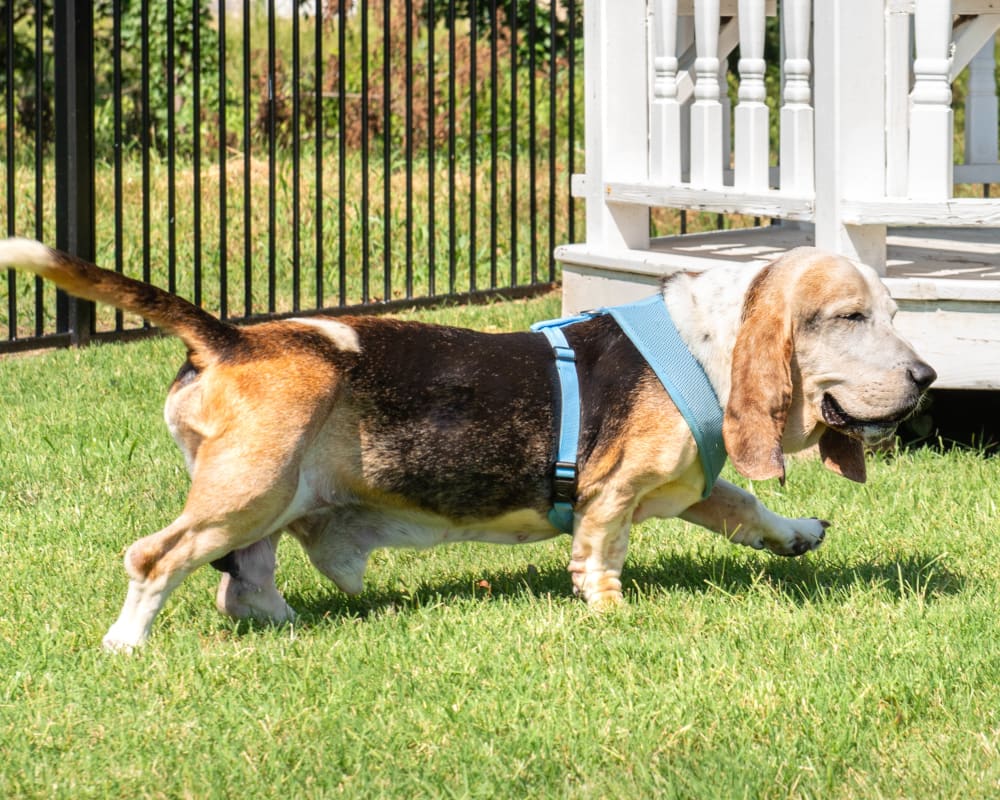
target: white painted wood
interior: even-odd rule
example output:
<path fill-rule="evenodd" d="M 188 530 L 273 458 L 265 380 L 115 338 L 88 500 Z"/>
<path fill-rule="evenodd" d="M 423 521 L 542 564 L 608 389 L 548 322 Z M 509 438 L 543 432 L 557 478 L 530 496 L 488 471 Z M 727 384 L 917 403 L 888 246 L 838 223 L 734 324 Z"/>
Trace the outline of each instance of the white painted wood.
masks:
<path fill-rule="evenodd" d="M 605 185 L 605 194 L 611 203 L 647 207 L 666 207 L 807 221 L 813 218 L 815 210 L 813 197 L 772 190 L 754 193 L 719 189 L 703 189 L 692 186 L 667 186 L 646 182 L 631 183 L 610 182 Z M 946 201 L 919 201 L 906 198 L 880 198 L 874 200 L 846 199 L 841 202 L 839 215 L 843 224 L 851 227 L 901 225 L 967 227 L 1000 227 L 1000 201 L 980 198 L 952 198 Z"/>
<path fill-rule="evenodd" d="M 697 56 L 695 63 L 696 80 L 695 87 L 695 102 L 691 108 L 690 181 L 695 187 L 721 187 L 723 182 L 721 153 L 723 145 L 723 109 L 720 99 L 718 44 L 720 19 L 719 14 L 719 0 L 695 0 L 695 41 Z"/>
<path fill-rule="evenodd" d="M 995 43 L 992 36 L 988 41 L 970 61 L 968 86 L 965 104 L 965 164 L 998 164 L 998 110 L 995 72 L 996 68 L 994 51 Z"/>
<path fill-rule="evenodd" d="M 964 198 L 952 198 L 940 201 L 922 201 L 905 198 L 883 198 L 870 200 L 860 199 L 845 199 L 841 205 L 841 218 L 844 223 L 850 225 L 924 225 L 960 227 L 1000 227 L 1000 202 L 994 199 Z"/>
<path fill-rule="evenodd" d="M 644 275 L 632 272 L 628 280 L 622 280 L 622 274 L 604 269 L 595 269 L 582 266 L 564 267 L 562 291 L 562 315 L 569 316 L 599 307 L 623 304 L 643 299 L 656 292 L 661 280 L 660 274 Z M 599 301 L 594 303 L 596 297 Z"/>
<path fill-rule="evenodd" d="M 914 82 L 911 94 L 908 183 L 908 196 L 917 199 L 943 200 L 953 194 L 953 123 L 951 101 L 949 48 L 951 39 L 951 0 L 916 0 L 914 18 L 915 59 L 913 64 Z"/>
<path fill-rule="evenodd" d="M 984 309 L 966 304 L 943 301 L 918 303 L 898 301 L 899 310 L 894 320 L 895 327 L 938 372 L 938 378 L 933 386 L 937 389 L 999 389 L 1000 385 L 997 366 L 1000 362 L 1000 308 L 990 313 L 983 313 Z"/>
<path fill-rule="evenodd" d="M 719 0 L 718 5 L 720 15 L 724 17 L 735 17 L 739 12 L 739 0 Z M 683 16 L 691 16 L 695 14 L 695 8 L 697 0 L 679 0 L 678 5 L 678 13 Z M 767 16 L 774 16 L 777 12 L 777 0 L 766 0 L 765 7 Z"/>
<path fill-rule="evenodd" d="M 678 101 L 677 72 L 678 67 L 677 50 L 677 0 L 656 0 L 652 5 L 653 53 L 654 76 L 653 81 L 653 97 L 650 124 L 651 133 L 650 152 L 650 179 L 667 184 L 676 184 L 681 182 L 681 108 Z"/>
<path fill-rule="evenodd" d="M 587 212 L 586 225 L 588 240 L 606 247 L 643 247 L 649 244 L 649 208 L 609 204 L 601 191 L 605 180 L 645 180 L 648 176 L 648 122 L 646 9 L 645 0 L 617 0 L 613 3 L 600 0 L 585 0 L 584 13 L 585 57 L 585 125 Z"/>
<path fill-rule="evenodd" d="M 884 16 L 882 5 L 871 0 L 840 0 L 836 2 L 818 2 L 814 5 L 815 29 L 823 33 L 814 37 L 815 105 L 815 124 L 816 238 L 818 246 L 859 259 L 881 271 L 885 268 L 885 225 L 849 224 L 842 218 L 841 203 L 845 197 L 882 197 L 885 191 L 885 82 L 877 77 L 883 72 L 885 59 Z"/>
<path fill-rule="evenodd" d="M 887 237 L 887 276 L 882 279 L 892 286 L 893 297 L 922 300 L 945 299 L 995 304 L 986 308 L 1000 309 L 1000 229 L 921 226 L 892 229 Z M 762 264 L 795 247 L 816 244 L 810 227 L 783 225 L 688 234 L 654 238 L 647 249 L 612 251 L 583 244 L 559 246 L 556 251 L 557 258 L 567 263 L 647 275 L 666 274 L 678 270 L 701 270 L 723 263 Z"/>
<path fill-rule="evenodd" d="M 681 54 L 679 58 L 677 82 L 678 88 L 678 101 L 682 106 L 693 101 L 694 93 L 694 66 L 697 56 L 694 39 L 693 17 L 679 16 L 678 21 L 678 50 Z M 739 44 L 738 22 L 735 17 L 720 23 L 718 46 L 718 53 L 720 64 L 726 60 Z"/>
<path fill-rule="evenodd" d="M 789 0 L 784 4 L 781 22 L 785 57 L 783 63 L 784 82 L 780 120 L 779 164 L 780 172 L 780 188 L 791 193 L 811 193 L 814 188 L 813 140 L 814 136 L 812 98 L 810 79 L 812 67 L 809 55 L 811 23 L 811 0 Z"/>
<path fill-rule="evenodd" d="M 808 195 L 798 195 L 766 189 L 758 192 L 736 191 L 724 188 L 706 189 L 693 186 L 664 186 L 659 184 L 610 182 L 605 185 L 605 194 L 612 202 L 650 207 L 667 207 L 719 213 L 736 213 L 754 216 L 809 220 L 813 215 L 813 198 Z"/>
<path fill-rule="evenodd" d="M 995 14 L 1000 13 L 1000 0 L 952 0 L 952 10 L 955 15 L 962 15 Z M 903 13 L 913 14 L 916 6 L 916 0 L 886 0 L 886 9 L 891 12 L 901 11 Z"/>
<path fill-rule="evenodd" d="M 764 43 L 765 17 L 764 0 L 740 0 L 738 21 L 741 57 L 738 64 L 740 79 L 735 117 L 736 138 L 735 167 L 735 187 L 746 190 L 766 190 L 768 186 L 769 146 L 769 114 L 766 102 Z"/>
<path fill-rule="evenodd" d="M 931 301 L 939 301 L 944 300 L 961 302 L 971 309 L 978 304 L 980 312 L 990 310 L 991 304 L 993 312 L 1000 313 L 1000 281 L 985 282 L 980 280 L 942 280 L 914 278 L 895 278 L 887 277 L 882 280 L 890 289 L 892 296 L 896 299 Z"/>
<path fill-rule="evenodd" d="M 886 16 L 885 40 L 886 44 L 885 63 L 886 101 L 886 178 L 885 191 L 888 196 L 905 197 L 908 190 L 910 85 L 911 81 L 911 13 L 904 10 L 888 10 Z"/>

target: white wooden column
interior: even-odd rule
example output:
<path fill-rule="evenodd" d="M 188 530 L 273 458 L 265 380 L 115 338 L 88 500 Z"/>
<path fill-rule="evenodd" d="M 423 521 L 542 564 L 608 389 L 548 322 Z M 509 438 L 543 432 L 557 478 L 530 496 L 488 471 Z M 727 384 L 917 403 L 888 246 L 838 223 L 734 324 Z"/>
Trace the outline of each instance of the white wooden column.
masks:
<path fill-rule="evenodd" d="M 965 104 L 965 164 L 998 164 L 998 102 L 995 77 L 996 65 L 994 53 L 995 42 L 992 38 L 987 44 L 978 51 L 969 64 L 968 89 Z"/>
<path fill-rule="evenodd" d="M 908 190 L 908 167 L 910 91 L 912 51 L 911 32 L 911 9 L 901 3 L 888 3 L 886 11 L 886 46 L 885 63 L 886 85 L 886 195 L 899 198 L 906 197 Z"/>
<path fill-rule="evenodd" d="M 812 93 L 810 84 L 811 64 L 809 57 L 812 0 L 784 0 L 781 21 L 785 55 L 783 66 L 784 77 L 783 100 L 780 116 L 780 139 L 779 162 L 781 189 L 801 194 L 809 194 L 814 190 L 813 123 Z"/>
<path fill-rule="evenodd" d="M 641 206 L 608 203 L 605 199 L 604 184 L 611 181 L 635 182 L 648 180 L 649 114 L 646 13 L 646 0 L 584 0 L 586 165 L 585 186 L 587 244 L 612 250 L 626 248 L 646 249 L 649 244 L 649 209 Z"/>
<path fill-rule="evenodd" d="M 815 28 L 814 46 L 815 146 L 815 209 L 817 246 L 863 261 L 881 271 L 885 268 L 885 225 L 848 225 L 843 222 L 841 202 L 846 199 L 866 199 L 885 196 L 885 97 L 884 93 L 885 19 L 883 4 L 872 0 L 841 0 L 830 2 L 823 1 L 814 4 Z"/>
<path fill-rule="evenodd" d="M 915 47 L 916 57 L 913 65 L 914 83 L 910 97 L 911 101 L 909 133 L 908 196 L 914 199 L 941 200 L 951 197 L 953 185 L 953 116 L 951 108 L 950 67 L 949 49 L 951 41 L 952 21 L 950 0 L 916 0 L 914 18 Z"/>
<path fill-rule="evenodd" d="M 653 38 L 653 96 L 650 125 L 651 129 L 650 156 L 650 178 L 653 182 L 670 185 L 678 185 L 681 181 L 681 108 L 678 101 L 677 72 L 678 67 L 677 50 L 677 0 L 654 0 L 652 18 Z"/>
<path fill-rule="evenodd" d="M 692 186 L 717 188 L 723 185 L 723 165 L 720 155 L 723 150 L 723 109 L 720 99 L 718 44 L 720 18 L 719 13 L 719 0 L 695 0 L 695 41 L 697 56 L 695 63 L 696 80 L 695 89 L 695 101 L 691 108 L 690 179 Z"/>
<path fill-rule="evenodd" d="M 741 58 L 738 63 L 740 79 L 735 117 L 736 135 L 735 172 L 734 187 L 749 190 L 767 190 L 769 186 L 768 174 L 769 160 L 769 113 L 766 104 L 766 89 L 764 79 L 766 64 L 764 58 L 765 0 L 739 0 L 738 13 Z"/>

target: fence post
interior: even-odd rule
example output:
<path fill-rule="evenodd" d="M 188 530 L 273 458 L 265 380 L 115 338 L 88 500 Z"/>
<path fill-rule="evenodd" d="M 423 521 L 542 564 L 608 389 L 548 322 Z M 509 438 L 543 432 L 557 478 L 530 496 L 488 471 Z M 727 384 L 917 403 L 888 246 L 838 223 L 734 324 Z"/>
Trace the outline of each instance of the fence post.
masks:
<path fill-rule="evenodd" d="M 56 247 L 90 261 L 95 261 L 95 238 L 94 209 L 95 205 L 93 91 L 94 70 L 93 57 L 93 0 L 62 0 L 54 4 L 55 106 Z M 60 291 L 56 300 L 56 328 L 59 333 L 69 332 L 73 346 L 87 345 L 93 328 L 93 303 L 70 297 Z"/>

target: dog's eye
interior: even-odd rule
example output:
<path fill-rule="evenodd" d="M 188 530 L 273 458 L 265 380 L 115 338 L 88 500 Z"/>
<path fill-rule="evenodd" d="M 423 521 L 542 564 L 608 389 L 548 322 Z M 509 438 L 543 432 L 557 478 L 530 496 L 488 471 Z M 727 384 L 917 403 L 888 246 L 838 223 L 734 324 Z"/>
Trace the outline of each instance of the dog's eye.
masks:
<path fill-rule="evenodd" d="M 861 312 L 852 312 L 854 313 L 843 314 L 839 315 L 839 318 L 847 321 L 854 322 L 863 322 L 866 320 L 866 316 Z"/>

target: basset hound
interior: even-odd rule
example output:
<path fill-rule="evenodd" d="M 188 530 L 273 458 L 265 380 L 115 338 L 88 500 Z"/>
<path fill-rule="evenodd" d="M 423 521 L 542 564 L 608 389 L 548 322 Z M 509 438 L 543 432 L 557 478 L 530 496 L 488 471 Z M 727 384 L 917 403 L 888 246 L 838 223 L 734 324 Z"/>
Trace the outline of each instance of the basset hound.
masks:
<path fill-rule="evenodd" d="M 192 476 L 187 502 L 175 521 L 129 546 L 124 558 L 129 586 L 122 612 L 103 639 L 106 649 L 129 650 L 145 641 L 170 592 L 193 570 L 210 562 L 223 572 L 215 603 L 224 614 L 287 621 L 296 616 L 274 584 L 278 537 L 287 533 L 299 542 L 315 566 L 345 592 L 360 593 L 369 553 L 376 548 L 474 540 L 509 544 L 544 540 L 559 534 L 549 521 L 559 399 L 552 348 L 540 332 L 493 334 L 378 317 L 307 317 L 236 328 L 176 296 L 27 239 L 0 241 L 0 263 L 36 273 L 72 294 L 132 312 L 182 339 L 189 352 L 167 395 L 165 417 Z M 893 329 L 894 303 L 872 268 L 815 249 L 799 247 L 763 267 L 721 266 L 696 275 L 678 274 L 662 282 L 661 297 L 686 345 L 703 368 L 723 410 L 724 445 L 735 468 L 750 480 L 785 479 L 784 455 L 816 444 L 827 467 L 858 482 L 865 479 L 864 447 L 890 436 L 899 422 L 912 413 L 936 374 Z M 621 577 L 631 525 L 651 517 L 679 517 L 751 547 L 793 557 L 819 547 L 829 524 L 816 518 L 784 518 L 767 509 L 751 493 L 720 479 L 707 497 L 695 440 L 668 393 L 611 316 L 597 316 L 564 329 L 575 354 L 581 404 L 577 483 L 569 570 L 574 590 L 595 608 L 623 601 Z"/>

